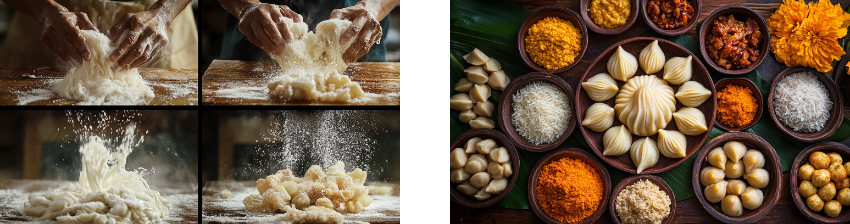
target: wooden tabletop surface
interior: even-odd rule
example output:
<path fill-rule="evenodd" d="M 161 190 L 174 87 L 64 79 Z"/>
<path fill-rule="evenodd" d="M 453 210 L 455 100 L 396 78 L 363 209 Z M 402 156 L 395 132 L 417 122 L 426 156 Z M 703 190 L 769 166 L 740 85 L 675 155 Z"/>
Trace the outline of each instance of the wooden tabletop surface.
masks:
<path fill-rule="evenodd" d="M 226 60 L 214 60 L 202 77 L 203 91 L 203 105 L 384 105 L 395 106 L 400 105 L 400 98 L 398 94 L 400 90 L 400 62 L 352 62 L 344 72 L 352 81 L 357 82 L 368 95 L 369 100 L 352 100 L 348 102 L 289 101 L 269 98 L 267 85 L 273 76 L 281 71 L 279 67 L 274 61 L 261 62 Z"/>
<path fill-rule="evenodd" d="M 58 189 L 77 182 L 75 181 L 38 180 L 0 180 L 0 223 L 23 221 L 31 221 L 31 217 L 23 215 L 19 211 L 23 206 L 30 194 Z M 193 185 L 189 183 L 182 183 L 172 182 L 165 184 L 150 183 L 151 189 L 158 191 L 162 197 L 169 201 L 172 207 L 168 215 L 163 221 L 170 223 L 175 223 L 198 222 L 198 193 L 197 185 Z"/>
<path fill-rule="evenodd" d="M 653 32 L 640 15 L 634 25 L 629 29 L 621 34 L 612 36 L 596 34 L 589 30 L 589 46 L 585 55 L 576 66 L 565 72 L 556 74 L 564 79 L 572 88 L 576 88 L 581 77 L 593 59 L 608 47 L 620 41 L 634 37 L 643 36 Z M 543 223 L 530 209 L 510 209 L 496 205 L 480 209 L 467 208 L 451 202 L 451 222 L 486 223 Z M 801 223 L 808 222 L 791 199 L 788 181 L 788 172 L 783 172 L 783 189 L 778 203 L 768 215 L 760 220 L 759 223 Z M 781 5 L 782 0 L 752 0 L 748 1 L 730 0 L 707 1 L 703 0 L 699 23 L 715 10 L 726 5 L 741 5 L 751 8 L 766 19 Z M 720 222 L 704 210 L 697 198 L 693 197 L 677 202 L 676 215 L 673 223 L 715 223 Z M 841 64 L 835 62 L 836 68 L 826 74 L 835 78 L 845 97 L 844 109 L 850 108 L 846 95 L 850 97 L 850 78 L 844 77 L 848 72 L 844 66 L 850 59 L 850 54 L 846 54 L 843 58 Z M 579 0 L 556 0 L 520 1 L 514 0 L 519 5 L 533 11 L 543 6 L 552 5 L 570 9 L 579 12 Z M 778 73 L 787 67 L 783 64 L 777 62 L 771 53 L 757 69 L 762 78 L 771 82 Z M 596 223 L 612 223 L 610 212 L 606 211 Z M 685 34 L 698 41 L 698 36 L 696 32 L 697 26 Z M 841 7 L 846 7 L 850 2 L 842 0 L 837 1 L 833 0 L 833 4 L 841 3 Z M 850 144 L 849 140 L 842 143 L 846 145 Z M 846 117 L 850 117 L 849 113 L 845 113 Z"/>
<path fill-rule="evenodd" d="M 149 68 L 139 68 L 140 74 L 152 89 L 156 96 L 145 105 L 198 105 L 198 69 L 171 69 Z M 49 92 L 52 84 L 64 78 L 68 69 L 50 68 L 18 67 L 20 68 L 0 68 L 0 105 L 19 105 L 21 96 L 33 95 L 38 92 Z M 26 105 L 72 105 L 80 101 L 66 99 L 54 94 L 48 94 L 49 97 L 27 103 Z"/>
<path fill-rule="evenodd" d="M 271 220 L 257 219 L 258 216 L 268 218 L 269 216 L 261 216 L 256 213 L 248 212 L 241 203 L 244 198 L 249 195 L 258 193 L 255 181 L 210 181 L 205 184 L 202 191 L 203 207 L 203 223 L 243 223 L 268 222 Z M 389 208 L 380 208 L 374 211 L 368 210 L 376 206 L 371 206 L 357 215 L 346 214 L 346 221 L 377 223 L 400 223 L 400 207 L 396 206 Z M 378 200 L 399 200 L 400 190 L 400 181 L 394 181 L 385 182 L 381 181 L 367 181 L 364 185 L 371 186 L 369 185 L 389 186 L 393 187 L 393 191 L 390 196 L 373 196 L 373 205 L 383 203 Z M 221 197 L 221 191 L 225 189 L 231 191 L 233 196 L 226 199 Z M 372 213 L 378 215 L 368 215 L 365 213 Z"/>

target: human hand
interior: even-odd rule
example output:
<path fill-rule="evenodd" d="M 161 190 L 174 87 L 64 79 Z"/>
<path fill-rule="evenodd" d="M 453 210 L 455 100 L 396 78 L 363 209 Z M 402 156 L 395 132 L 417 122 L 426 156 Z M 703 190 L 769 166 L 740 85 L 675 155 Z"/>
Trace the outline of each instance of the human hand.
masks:
<path fill-rule="evenodd" d="M 41 41 L 58 57 L 62 60 L 74 65 L 78 64 L 84 60 L 89 61 L 91 58 L 91 53 L 80 30 L 91 30 L 98 31 L 88 18 L 86 13 L 80 12 L 69 12 L 65 10 L 46 12 L 39 22 L 42 27 Z"/>
<path fill-rule="evenodd" d="M 111 69 L 120 71 L 141 66 L 143 64 L 151 60 L 169 41 L 167 34 L 167 28 L 170 24 L 170 20 L 167 15 L 156 10 L 150 10 L 134 13 L 127 13 L 110 29 L 108 36 L 113 43 L 118 43 L 120 40 L 120 45 L 114 49 L 109 58 L 112 62 L 116 62 Z M 126 30 L 127 34 L 122 36 Z"/>
<path fill-rule="evenodd" d="M 347 50 L 343 54 L 343 60 L 347 63 L 353 62 L 367 53 L 373 44 L 381 38 L 382 34 L 382 29 L 379 22 L 369 10 L 367 10 L 363 2 L 360 2 L 355 5 L 350 7 L 334 10 L 329 19 L 340 19 L 353 21 L 349 28 L 340 35 L 339 44 L 342 45 L 350 41 L 353 37 L 354 40 Z"/>
<path fill-rule="evenodd" d="M 293 35 L 283 19 L 285 17 L 291 18 L 295 22 L 301 22 L 303 17 L 293 11 L 287 6 L 283 5 L 265 4 L 254 4 L 245 8 L 240 15 L 238 27 L 241 32 L 246 35 L 249 41 L 272 55 L 278 55 L 284 48 L 286 44 L 293 42 Z"/>

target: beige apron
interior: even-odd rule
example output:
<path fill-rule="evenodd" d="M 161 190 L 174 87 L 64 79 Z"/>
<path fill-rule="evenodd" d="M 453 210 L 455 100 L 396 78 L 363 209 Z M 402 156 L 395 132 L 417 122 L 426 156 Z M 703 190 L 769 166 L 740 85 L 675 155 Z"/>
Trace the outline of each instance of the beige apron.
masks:
<path fill-rule="evenodd" d="M 70 65 L 57 57 L 40 41 L 42 29 L 35 19 L 21 13 L 16 13 L 10 25 L 5 42 L 0 49 L 0 67 L 21 67 L 25 66 L 46 67 L 66 67 Z M 143 68 L 183 68 L 198 69 L 198 38 L 197 29 L 191 7 L 187 6 L 172 22 L 167 31 L 169 41 L 152 60 L 142 65 Z M 85 12 L 94 25 L 103 33 L 107 33 L 110 28 L 124 15 L 128 13 L 144 11 L 153 4 L 156 0 L 144 0 L 129 2 L 116 2 L 104 0 L 55 0 L 72 12 Z"/>

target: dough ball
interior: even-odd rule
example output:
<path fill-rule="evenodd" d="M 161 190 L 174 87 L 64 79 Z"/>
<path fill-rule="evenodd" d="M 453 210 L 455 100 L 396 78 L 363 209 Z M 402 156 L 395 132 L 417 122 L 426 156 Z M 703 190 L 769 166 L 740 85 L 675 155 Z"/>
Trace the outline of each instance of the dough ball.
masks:
<path fill-rule="evenodd" d="M 484 172 L 480 172 L 475 174 L 470 177 L 469 181 L 472 186 L 477 188 L 481 188 L 485 186 L 489 183 L 491 179 L 488 173 Z"/>
<path fill-rule="evenodd" d="M 487 171 L 490 176 L 495 179 L 504 178 L 504 168 L 499 163 L 495 162 L 490 162 L 488 166 L 488 171 Z"/>
<path fill-rule="evenodd" d="M 716 167 L 712 167 L 710 166 L 702 169 L 700 173 L 700 181 L 702 185 L 707 186 L 724 180 L 725 176 L 725 175 L 724 171 Z"/>
<path fill-rule="evenodd" d="M 734 195 L 741 195 L 747 188 L 747 186 L 745 182 L 740 180 L 732 180 L 728 182 L 727 187 L 727 191 L 726 189 L 727 194 Z"/>
<path fill-rule="evenodd" d="M 474 83 L 470 82 L 467 78 L 461 78 L 454 86 L 454 90 L 460 92 L 468 92 L 472 87 Z"/>
<path fill-rule="evenodd" d="M 459 116 L 459 120 L 465 123 L 468 123 L 478 117 L 478 116 L 474 111 L 470 110 L 464 110 L 466 111 L 462 111 Z"/>
<path fill-rule="evenodd" d="M 709 152 L 707 156 L 708 162 L 715 167 L 724 170 L 727 159 L 726 155 L 721 147 L 716 147 Z"/>
<path fill-rule="evenodd" d="M 816 169 L 827 169 L 830 163 L 828 162 L 830 161 L 829 156 L 822 152 L 818 151 L 809 155 L 809 163 Z"/>
<path fill-rule="evenodd" d="M 840 181 L 833 181 L 834 185 L 835 183 L 836 190 L 841 190 L 850 187 L 850 178 L 845 178 Z"/>
<path fill-rule="evenodd" d="M 827 201 L 832 200 L 836 193 L 837 192 L 835 186 L 832 182 L 831 182 L 826 185 L 818 189 L 818 196 L 823 200 Z"/>
<path fill-rule="evenodd" d="M 473 104 L 472 100 L 468 94 L 464 93 L 460 93 L 453 95 L 450 99 L 450 108 L 456 110 L 463 111 L 467 110 L 471 110 L 473 106 Z"/>
<path fill-rule="evenodd" d="M 798 179 L 803 180 L 811 180 L 811 177 L 814 170 L 815 170 L 813 166 L 812 166 L 808 163 L 806 163 L 798 169 Z"/>
<path fill-rule="evenodd" d="M 807 198 L 817 193 L 817 189 L 810 181 L 806 180 L 803 180 L 798 187 L 798 191 L 800 194 L 802 198 Z"/>
<path fill-rule="evenodd" d="M 765 169 L 759 168 L 758 168 L 744 175 L 744 177 L 751 186 L 758 188 L 763 188 L 767 187 L 770 181 L 770 178 L 768 173 Z"/>
<path fill-rule="evenodd" d="M 507 76 L 504 71 L 500 70 L 498 71 L 492 72 L 489 77 L 487 83 L 493 89 L 499 90 L 503 90 L 507 86 L 510 81 L 510 80 Z"/>
<path fill-rule="evenodd" d="M 490 72 L 495 72 L 501 70 L 501 66 L 499 62 L 495 59 L 493 58 L 489 58 L 489 59 L 483 66 L 484 70 Z"/>
<path fill-rule="evenodd" d="M 469 122 L 469 124 L 472 129 L 483 128 L 493 129 L 495 126 L 495 122 L 490 119 L 486 117 L 479 117 Z"/>
<path fill-rule="evenodd" d="M 463 169 L 457 168 L 459 169 L 452 169 L 451 172 L 451 182 L 456 183 L 460 183 L 465 181 L 469 179 L 471 175 L 468 173 Z"/>
<path fill-rule="evenodd" d="M 472 186 L 469 182 L 470 181 L 465 181 L 456 187 L 459 191 L 465 195 L 470 196 L 475 195 L 479 190 L 479 189 Z"/>
<path fill-rule="evenodd" d="M 764 198 L 763 190 L 751 187 L 747 187 L 745 191 L 740 196 L 743 207 L 747 209 L 754 210 L 762 205 Z"/>
<path fill-rule="evenodd" d="M 831 175 L 830 174 L 827 170 L 823 169 L 819 169 L 812 172 L 812 182 L 815 187 L 822 187 L 829 183 L 831 179 Z"/>
<path fill-rule="evenodd" d="M 850 188 L 847 188 L 843 189 L 838 192 L 836 200 L 842 205 L 846 206 L 850 206 Z"/>
<path fill-rule="evenodd" d="M 486 71 L 484 70 L 482 66 L 471 66 L 464 70 L 464 72 L 466 72 L 468 80 L 476 84 L 485 84 L 488 80 L 488 75 Z"/>
<path fill-rule="evenodd" d="M 474 137 L 469 140 L 466 143 L 464 148 L 466 153 L 470 154 L 471 153 L 476 153 L 477 151 L 476 147 L 477 143 L 483 140 L 479 137 Z"/>
<path fill-rule="evenodd" d="M 727 160 L 724 171 L 726 175 L 726 178 L 735 179 L 739 178 L 744 175 L 745 171 L 745 168 L 744 163 L 734 163 L 730 160 Z"/>
<path fill-rule="evenodd" d="M 836 164 L 835 163 L 842 165 L 840 164 L 843 164 L 843 160 L 841 155 L 839 153 L 835 152 L 832 152 L 826 155 L 829 157 L 830 162 L 828 163 L 832 164 Z"/>
<path fill-rule="evenodd" d="M 473 106 L 473 111 L 478 115 L 486 117 L 491 117 L 492 114 L 495 109 L 495 108 L 494 104 L 486 100 L 481 102 L 476 103 L 474 107 Z"/>
<path fill-rule="evenodd" d="M 832 200 L 825 203 L 824 209 L 823 209 L 825 214 L 830 217 L 836 217 L 840 214 L 842 209 L 842 205 L 837 201 L 836 200 Z"/>
<path fill-rule="evenodd" d="M 468 54 L 463 56 L 464 59 L 469 63 L 473 65 L 482 65 L 486 63 L 491 59 L 483 53 L 483 52 L 476 48 L 474 48 L 474 50 Z"/>
<path fill-rule="evenodd" d="M 501 179 L 496 179 L 491 181 L 485 189 L 486 192 L 489 193 L 494 194 L 498 194 L 502 193 L 505 189 L 508 183 L 508 180 L 504 178 L 499 178 Z"/>
<path fill-rule="evenodd" d="M 512 170 L 511 163 L 509 162 L 507 163 L 503 163 L 502 166 L 504 170 L 504 175 L 506 178 L 512 175 Z"/>
<path fill-rule="evenodd" d="M 495 140 L 491 139 L 487 139 L 480 142 L 476 145 L 476 149 L 478 153 L 485 155 L 489 154 L 491 150 L 497 147 L 499 147 L 498 146 Z"/>
<path fill-rule="evenodd" d="M 806 203 L 808 208 L 813 211 L 815 212 L 819 212 L 823 209 L 824 205 L 824 201 L 817 195 L 819 194 L 814 194 L 806 199 Z"/>
<path fill-rule="evenodd" d="M 466 165 L 468 157 L 467 157 L 465 152 L 464 149 L 460 148 L 455 148 L 455 149 L 451 151 L 450 159 L 451 159 L 450 163 L 450 167 L 453 169 L 462 168 Z"/>
<path fill-rule="evenodd" d="M 830 177 L 832 181 L 840 181 L 846 178 L 847 177 L 847 173 L 843 165 L 839 163 L 833 163 L 828 167 L 828 171 L 830 172 Z"/>
<path fill-rule="evenodd" d="M 494 149 L 490 152 L 489 156 L 491 160 L 492 161 L 500 163 L 505 163 L 510 162 L 511 157 L 507 149 L 503 147 L 499 147 L 499 148 Z"/>
<path fill-rule="evenodd" d="M 470 97 L 473 102 L 482 102 L 487 101 L 487 100 L 490 96 L 491 88 L 485 84 L 474 84 L 469 93 Z"/>
<path fill-rule="evenodd" d="M 480 201 L 488 199 L 491 197 L 491 194 L 486 192 L 486 189 L 482 188 L 474 195 L 474 199 L 475 198 Z"/>
<path fill-rule="evenodd" d="M 704 195 L 706 200 L 712 203 L 716 203 L 719 202 L 726 196 L 727 192 L 727 188 L 728 182 L 726 181 L 720 181 L 720 182 L 707 186 L 704 190 Z"/>
<path fill-rule="evenodd" d="M 487 166 L 488 162 L 487 161 L 482 155 L 478 154 L 474 154 L 468 160 L 466 165 L 463 169 L 468 173 L 473 174 L 486 171 Z"/>
<path fill-rule="evenodd" d="M 724 214 L 734 217 L 741 216 L 743 212 L 743 207 L 741 201 L 739 197 L 734 195 L 726 195 L 721 202 L 721 209 Z"/>

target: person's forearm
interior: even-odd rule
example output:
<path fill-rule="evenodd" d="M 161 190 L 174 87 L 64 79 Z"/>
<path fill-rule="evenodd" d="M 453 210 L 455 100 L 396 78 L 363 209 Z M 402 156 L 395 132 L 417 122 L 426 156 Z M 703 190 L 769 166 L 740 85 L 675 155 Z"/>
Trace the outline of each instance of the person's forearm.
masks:
<path fill-rule="evenodd" d="M 252 5 L 259 4 L 260 4 L 259 0 L 218 0 L 225 10 L 227 11 L 237 18 L 241 18 L 242 13 L 244 12 L 247 7 Z"/>
<path fill-rule="evenodd" d="M 171 21 L 179 15 L 179 13 L 183 11 L 192 0 L 159 0 L 151 6 L 148 10 L 153 10 L 157 11 L 162 14 L 167 18 L 167 24 L 165 24 L 170 26 Z"/>
<path fill-rule="evenodd" d="M 363 0 L 357 4 L 365 4 L 364 6 L 372 15 L 376 20 L 381 21 L 390 13 L 393 8 L 399 4 L 399 0 Z"/>
<path fill-rule="evenodd" d="M 51 0 L 2 0 L 7 4 L 18 11 L 27 15 L 37 20 L 41 24 L 46 16 L 44 15 L 51 11 L 67 11 L 67 9 L 59 4 Z"/>

